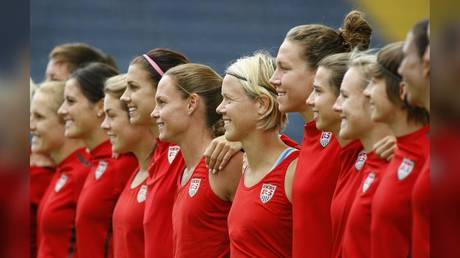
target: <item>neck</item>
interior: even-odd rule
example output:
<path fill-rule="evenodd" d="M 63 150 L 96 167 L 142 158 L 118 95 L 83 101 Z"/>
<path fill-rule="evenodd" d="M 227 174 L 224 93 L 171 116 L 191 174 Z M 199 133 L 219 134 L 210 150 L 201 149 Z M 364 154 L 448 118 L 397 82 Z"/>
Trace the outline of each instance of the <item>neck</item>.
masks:
<path fill-rule="evenodd" d="M 331 128 L 330 133 L 331 131 L 336 138 L 341 148 L 342 148 L 349 144 L 352 140 L 342 138 L 341 136 L 340 138 L 340 121 L 337 125 Z"/>
<path fill-rule="evenodd" d="M 280 153 L 287 147 L 280 139 L 277 130 L 266 131 L 256 130 L 255 131 L 242 140 L 242 146 L 245 151 L 248 163 L 252 171 L 258 171 L 263 169 L 267 167 L 271 167 L 278 157 Z"/>
<path fill-rule="evenodd" d="M 77 149 L 84 147 L 85 147 L 85 143 L 81 140 L 77 139 L 65 138 L 64 142 L 60 149 L 59 148 L 56 152 L 52 152 L 50 155 L 56 164 L 60 163 Z"/>
<path fill-rule="evenodd" d="M 307 123 L 312 121 L 313 119 L 313 114 L 312 110 L 308 107 L 306 109 L 300 112 L 299 112 L 302 117 L 304 121 L 304 123 Z"/>
<path fill-rule="evenodd" d="M 398 137 L 404 136 L 416 131 L 422 128 L 423 126 L 422 124 L 415 122 L 408 122 L 408 114 L 407 112 L 402 110 L 398 110 L 394 116 L 393 120 L 389 123 L 388 124 L 392 131 L 395 136 Z"/>
<path fill-rule="evenodd" d="M 365 152 L 368 153 L 372 151 L 373 150 L 373 146 L 380 140 L 387 136 L 392 135 L 392 132 L 390 128 L 387 124 L 381 123 L 374 123 L 373 127 L 365 134 L 359 139 L 364 148 Z"/>
<path fill-rule="evenodd" d="M 107 136 L 106 132 L 99 128 L 97 128 L 91 132 L 88 137 L 84 139 L 85 144 L 88 148 L 88 149 L 92 150 L 98 146 L 102 143 L 108 140 L 108 136 Z"/>
<path fill-rule="evenodd" d="M 139 165 L 140 171 L 146 171 L 148 168 L 149 164 L 157 143 L 156 141 L 157 135 L 152 134 L 150 128 L 146 128 L 146 129 L 142 135 L 143 136 L 138 138 L 140 139 L 138 142 L 133 148 L 131 152 L 135 155 Z M 141 133 L 141 130 L 139 130 L 139 133 Z"/>
<path fill-rule="evenodd" d="M 177 145 L 179 145 L 187 168 L 190 169 L 194 168 L 199 162 L 203 156 L 204 152 L 206 148 L 210 143 L 213 138 L 209 129 L 205 126 L 190 126 L 177 142 Z"/>

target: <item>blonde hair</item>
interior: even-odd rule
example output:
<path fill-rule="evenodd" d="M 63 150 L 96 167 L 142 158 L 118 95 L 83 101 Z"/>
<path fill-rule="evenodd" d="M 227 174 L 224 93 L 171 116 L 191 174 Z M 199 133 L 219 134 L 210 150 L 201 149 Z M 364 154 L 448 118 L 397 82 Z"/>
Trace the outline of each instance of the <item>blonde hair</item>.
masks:
<path fill-rule="evenodd" d="M 265 130 L 279 130 L 283 129 L 287 121 L 287 115 L 278 109 L 277 95 L 275 87 L 269 81 L 275 70 L 275 59 L 267 52 L 263 51 L 259 51 L 250 56 L 246 56 L 242 57 L 237 60 L 227 68 L 226 73 L 227 74 L 238 78 L 240 83 L 248 97 L 254 100 L 262 96 L 268 97 L 269 103 L 269 107 L 267 111 L 259 117 L 258 128 Z"/>
<path fill-rule="evenodd" d="M 348 69 L 353 68 L 357 68 L 361 75 L 363 80 L 363 84 L 361 86 L 364 88 L 366 88 L 371 79 L 373 75 L 373 68 L 377 60 L 375 55 L 370 53 L 370 51 L 362 51 L 354 50 L 351 54 Z"/>
<path fill-rule="evenodd" d="M 57 111 L 64 101 L 64 94 L 65 82 L 63 81 L 47 81 L 40 84 L 40 85 L 36 90 L 34 96 L 38 94 L 46 94 L 49 106 L 50 109 L 57 114 Z M 63 120 L 60 116 L 60 121 L 63 122 Z"/>
<path fill-rule="evenodd" d="M 118 74 L 120 75 L 113 76 L 107 79 L 104 84 L 104 92 L 106 95 L 110 95 L 114 97 L 119 99 L 123 94 L 127 87 L 127 85 L 126 74 Z"/>
<path fill-rule="evenodd" d="M 190 63 L 186 64 L 182 64 L 169 69 L 164 76 L 170 76 L 175 83 L 176 88 L 181 92 L 183 98 L 188 98 L 190 95 L 195 94 L 199 95 L 204 101 L 206 109 L 207 126 L 211 129 L 214 137 L 222 135 L 225 131 L 221 115 L 216 112 L 216 108 L 222 101 L 221 91 L 222 81 L 222 77 L 210 67 L 205 65 L 199 64 Z"/>

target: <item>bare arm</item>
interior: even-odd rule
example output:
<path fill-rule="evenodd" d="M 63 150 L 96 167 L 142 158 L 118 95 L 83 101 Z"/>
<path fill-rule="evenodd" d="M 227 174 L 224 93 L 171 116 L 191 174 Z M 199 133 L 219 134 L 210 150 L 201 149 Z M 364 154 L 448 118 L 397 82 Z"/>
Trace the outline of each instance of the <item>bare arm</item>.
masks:
<path fill-rule="evenodd" d="M 229 201 L 233 201 L 234 196 L 236 192 L 237 187 L 242 174 L 242 158 L 243 156 L 241 152 L 239 152 L 232 157 L 225 168 L 220 172 L 222 173 L 214 174 L 210 173 L 209 175 L 211 188 L 215 194 L 223 200 Z"/>
<path fill-rule="evenodd" d="M 238 152 L 243 148 L 240 142 L 230 142 L 226 140 L 224 136 L 219 136 L 211 141 L 210 145 L 206 149 L 204 154 L 206 163 L 211 173 L 214 174 L 223 169 L 227 164 L 230 159 Z"/>

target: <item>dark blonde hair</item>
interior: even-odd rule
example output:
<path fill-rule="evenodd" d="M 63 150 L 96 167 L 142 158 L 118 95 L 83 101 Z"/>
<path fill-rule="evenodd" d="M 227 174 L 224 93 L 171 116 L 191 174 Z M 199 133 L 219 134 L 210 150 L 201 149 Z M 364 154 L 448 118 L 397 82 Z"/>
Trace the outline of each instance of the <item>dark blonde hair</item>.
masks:
<path fill-rule="evenodd" d="M 424 124 L 429 123 L 429 113 L 424 108 L 414 107 L 408 104 L 407 100 L 402 100 L 400 97 L 400 86 L 402 79 L 398 73 L 398 69 L 404 57 L 402 49 L 403 47 L 403 42 L 394 42 L 396 43 L 391 43 L 382 48 L 377 54 L 377 62 L 371 66 L 372 77 L 379 79 L 384 79 L 385 83 L 385 90 L 390 102 L 400 107 L 408 112 L 408 121 L 412 121 Z"/>
<path fill-rule="evenodd" d="M 120 99 L 127 87 L 127 85 L 126 74 L 121 74 L 114 76 L 107 79 L 104 84 L 104 92 L 106 96 L 109 95 L 117 99 Z M 123 110 L 128 111 L 128 108 L 126 103 L 120 100 L 120 104 Z"/>
<path fill-rule="evenodd" d="M 39 87 L 35 90 L 35 92 L 34 96 L 38 94 L 45 94 L 47 97 L 49 108 L 58 115 L 57 111 L 64 101 L 64 94 L 65 82 L 63 81 L 48 81 L 41 83 Z M 63 117 L 59 116 L 59 122 L 64 123 Z"/>
<path fill-rule="evenodd" d="M 369 47 L 372 30 L 369 24 L 364 18 L 364 14 L 358 11 L 354 10 L 347 14 L 343 22 L 342 27 L 336 30 L 324 25 L 316 24 L 301 25 L 293 28 L 286 34 L 286 39 L 301 45 L 303 49 L 302 57 L 310 68 L 317 69 L 320 60 L 329 55 L 337 53 L 348 52 L 355 48 L 361 50 L 365 50 Z"/>
<path fill-rule="evenodd" d="M 221 103 L 222 99 L 221 93 L 222 77 L 210 67 L 200 64 L 188 63 L 190 64 L 183 64 L 172 68 L 167 71 L 164 76 L 170 76 L 175 83 L 176 88 L 180 91 L 183 98 L 188 98 L 190 95 L 195 94 L 199 95 L 204 101 L 206 109 L 207 125 L 211 130 L 214 137 L 223 135 L 225 131 L 223 125 L 222 116 L 216 112 L 217 106 Z"/>
<path fill-rule="evenodd" d="M 267 96 L 269 100 L 269 108 L 266 113 L 262 115 L 259 119 L 258 127 L 265 130 L 271 130 L 275 129 L 279 131 L 284 128 L 287 120 L 286 114 L 278 110 L 278 106 L 276 89 L 269 81 L 275 70 L 275 60 L 268 52 L 262 51 L 258 51 L 252 56 L 245 56 L 240 58 L 228 67 L 225 74 L 238 78 L 241 85 L 247 96 L 254 100 L 261 96 Z"/>

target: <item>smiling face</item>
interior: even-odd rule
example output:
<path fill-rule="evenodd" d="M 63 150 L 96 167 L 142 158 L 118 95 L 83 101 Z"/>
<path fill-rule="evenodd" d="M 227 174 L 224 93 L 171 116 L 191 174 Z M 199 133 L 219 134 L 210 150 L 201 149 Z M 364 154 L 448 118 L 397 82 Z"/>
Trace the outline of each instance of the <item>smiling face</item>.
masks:
<path fill-rule="evenodd" d="M 389 98 L 386 91 L 386 84 L 385 79 L 381 78 L 373 78 L 365 90 L 364 95 L 369 99 L 371 118 L 374 122 L 381 122 L 385 123 L 390 124 L 394 115 L 398 109 L 397 105 L 392 103 Z"/>
<path fill-rule="evenodd" d="M 302 58 L 303 49 L 300 44 L 287 40 L 285 40 L 280 47 L 276 58 L 277 66 L 275 71 L 270 81 L 275 86 L 278 93 L 277 102 L 278 100 L 280 112 L 298 112 L 302 113 L 307 111 L 309 107 L 307 106 L 306 101 L 312 90 L 312 85 L 315 71 L 309 68 L 306 62 Z"/>
<path fill-rule="evenodd" d="M 221 113 L 225 124 L 225 138 L 229 141 L 242 141 L 249 134 L 255 130 L 257 130 L 257 123 L 259 116 L 257 113 L 257 102 L 248 97 L 238 79 L 230 75 L 226 75 L 224 78 L 221 93 L 222 91 L 223 100 L 216 110 L 220 115 Z"/>
<path fill-rule="evenodd" d="M 150 116 L 155 106 L 155 91 L 154 86 L 152 81 L 149 77 L 149 73 L 143 69 L 143 67 L 139 64 L 133 64 L 129 66 L 127 74 L 127 88 L 120 99 L 126 103 L 129 111 L 130 123 L 137 125 L 147 125 L 151 126 L 154 125 L 154 121 Z"/>
<path fill-rule="evenodd" d="M 30 132 L 32 136 L 31 145 L 32 152 L 46 154 L 48 155 L 57 150 L 64 144 L 64 125 L 57 114 L 56 110 L 51 107 L 47 94 L 37 92 L 34 96 L 31 102 L 30 119 Z"/>
<path fill-rule="evenodd" d="M 331 70 L 320 66 L 317 71 L 314 81 L 313 86 L 313 90 L 308 99 L 307 98 L 307 103 L 312 109 L 316 126 L 319 130 L 328 131 L 338 132 L 340 127 L 340 115 L 333 110 L 333 106 L 337 98 L 337 96 L 333 86 L 330 85 Z"/>
<path fill-rule="evenodd" d="M 160 140 L 174 143 L 178 143 L 181 136 L 188 128 L 190 117 L 188 114 L 187 101 L 182 95 L 180 91 L 176 88 L 174 79 L 170 76 L 166 75 L 159 82 L 155 97 L 157 105 L 155 107 L 151 115 L 155 120 L 159 130 L 159 136 Z"/>
<path fill-rule="evenodd" d="M 112 152 L 120 154 L 132 151 L 139 142 L 142 141 L 140 130 L 144 127 L 130 124 L 128 115 L 127 111 L 123 109 L 122 102 L 118 99 L 110 94 L 106 94 L 104 101 L 104 106 L 105 118 L 101 126 L 107 133 L 111 142 L 112 146 Z"/>
<path fill-rule="evenodd" d="M 368 132 L 369 132 L 373 125 L 370 116 L 369 101 L 363 93 L 363 87 L 366 83 L 363 78 L 358 69 L 353 67 L 346 72 L 340 88 L 340 94 L 334 106 L 334 110 L 340 113 L 341 122 L 339 135 L 344 139 L 350 140 L 353 139 L 359 139 Z"/>
<path fill-rule="evenodd" d="M 72 78 L 66 81 L 64 92 L 64 101 L 58 111 L 59 115 L 61 115 L 65 122 L 65 136 L 71 138 L 85 139 L 91 136 L 94 131 L 98 129 L 100 122 L 98 116 L 102 116 L 102 101 L 94 104 L 92 103 L 84 96 L 76 79 Z"/>

